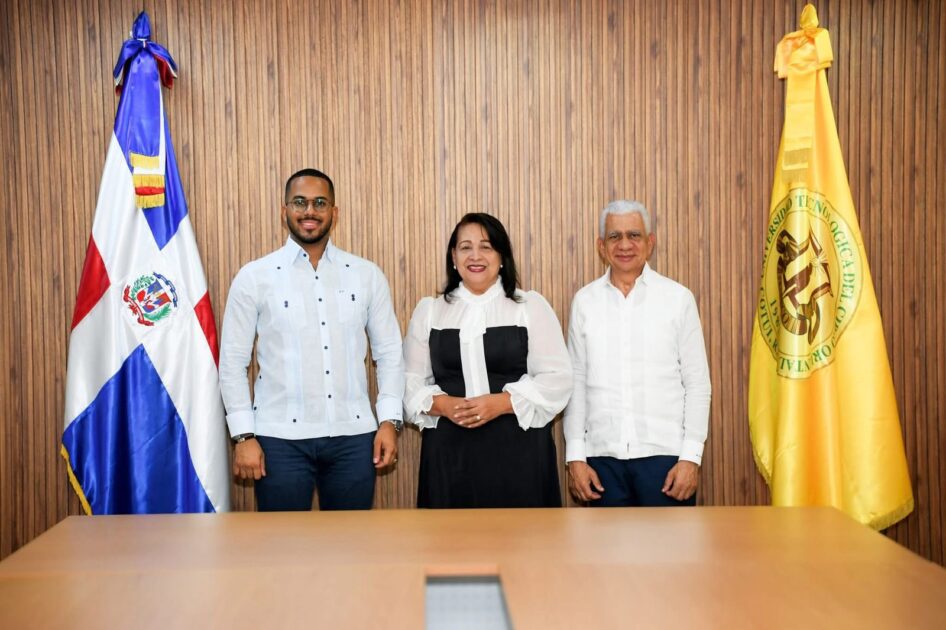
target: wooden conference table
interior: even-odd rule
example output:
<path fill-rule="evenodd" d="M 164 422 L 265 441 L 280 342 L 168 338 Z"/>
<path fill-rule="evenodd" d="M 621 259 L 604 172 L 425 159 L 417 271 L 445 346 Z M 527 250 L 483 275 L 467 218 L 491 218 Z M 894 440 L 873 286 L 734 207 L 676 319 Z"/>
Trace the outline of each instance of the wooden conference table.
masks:
<path fill-rule="evenodd" d="M 0 628 L 69 627 L 123 628 L 162 627 L 288 628 L 292 627 L 397 629 L 423 628 L 425 587 L 427 576 L 498 575 L 515 629 L 668 627 L 791 628 L 946 628 L 946 571 L 829 508 L 707 507 L 687 509 L 390 510 L 366 512 L 70 517 L 0 563 Z"/>

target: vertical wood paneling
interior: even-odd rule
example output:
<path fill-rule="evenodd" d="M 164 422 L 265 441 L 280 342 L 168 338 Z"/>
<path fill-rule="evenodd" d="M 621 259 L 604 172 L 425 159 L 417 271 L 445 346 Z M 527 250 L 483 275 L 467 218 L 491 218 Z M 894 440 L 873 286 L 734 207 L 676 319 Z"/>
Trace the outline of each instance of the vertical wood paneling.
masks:
<path fill-rule="evenodd" d="M 15 322 L 8 315 L 10 311 L 6 309 L 0 319 L 0 347 L 3 353 L 2 375 L 0 375 L 0 401 L 3 405 L 2 416 L 4 425 L 0 431 L 0 479 L 8 480 L 0 485 L 0 557 L 10 554 L 16 544 L 14 529 L 14 515 L 20 515 L 14 503 L 16 493 L 14 453 L 20 451 L 13 432 L 6 427 L 19 412 L 21 393 L 16 365 L 12 365 L 12 358 L 15 347 Z M 0 83 L 0 111 L 12 113 L 16 111 L 15 95 L 17 87 L 17 77 L 12 75 L 12 69 L 18 66 L 13 30 L 16 25 L 16 13 L 11 3 L 0 3 L 0 20 L 10 32 L 0 39 L 0 70 L 9 80 Z M 3 271 L 0 275 L 0 292 L 11 300 L 15 300 L 22 285 L 14 281 L 18 258 L 14 238 L 13 212 L 5 212 L 0 219 L 0 241 L 3 247 L 2 257 Z M 0 147 L 17 147 L 16 131 L 17 126 L 12 115 L 0 116 Z M 19 177 L 18 164 L 5 161 L 1 171 L 5 180 Z"/>
<path fill-rule="evenodd" d="M 769 493 L 754 467 L 745 418 L 748 353 L 770 189 L 783 113 L 784 86 L 771 71 L 775 44 L 796 26 L 803 0 L 618 1 L 303 1 L 146 2 L 156 36 L 180 63 L 180 78 L 165 100 L 181 173 L 219 322 L 231 279 L 243 264 L 278 247 L 286 237 L 277 217 L 284 179 L 297 168 L 316 165 L 335 176 L 341 218 L 334 238 L 339 245 L 380 264 L 389 280 L 403 331 L 417 301 L 442 287 L 445 240 L 461 214 L 485 209 L 505 221 L 517 253 L 523 286 L 542 292 L 566 326 L 573 292 L 604 271 L 594 246 L 597 212 L 613 197 L 644 200 L 655 216 L 658 245 L 652 265 L 692 288 L 700 307 L 711 363 L 714 397 L 700 496 L 703 505 L 765 504 Z M 0 277 L 0 348 L 6 377 L 0 381 L 0 558 L 78 509 L 58 455 L 68 330 L 117 100 L 109 76 L 119 47 L 142 3 L 127 0 L 13 1 L 0 3 L 0 138 L 2 185 L 7 208 L 0 223 L 4 269 Z M 836 57 L 828 78 L 851 185 L 881 309 L 917 501 L 917 511 L 887 534 L 927 558 L 944 564 L 946 460 L 946 223 L 940 210 L 946 191 L 946 109 L 946 9 L 937 1 L 830 0 L 817 3 L 823 25 L 830 29 Z M 398 468 L 380 477 L 375 502 L 381 508 L 410 507 L 414 501 L 420 439 L 413 429 L 402 435 Z M 236 509 L 253 509 L 253 487 L 233 484 Z"/>
<path fill-rule="evenodd" d="M 941 141 L 946 123 L 946 56 L 931 54 L 928 48 L 926 69 L 927 93 L 927 115 L 918 126 L 918 132 L 924 135 L 927 145 L 925 156 L 918 163 L 917 171 L 923 173 L 927 185 L 919 196 L 918 210 L 924 213 L 920 238 L 927 246 L 926 267 L 934 270 L 923 287 L 922 313 L 927 335 L 919 345 L 924 349 L 925 359 L 923 363 L 926 388 L 924 416 L 930 428 L 930 439 L 926 447 L 930 455 L 931 495 L 939 500 L 930 502 L 932 547 L 928 556 L 946 564 L 946 539 L 940 534 L 946 525 L 946 501 L 942 500 L 946 493 L 946 459 L 940 455 L 946 452 L 946 428 L 942 420 L 946 415 L 946 362 L 943 349 L 946 345 L 946 326 L 942 325 L 941 305 L 946 303 L 946 290 L 943 285 L 946 257 L 940 244 L 946 241 L 946 223 L 940 215 L 934 226 L 928 225 L 927 216 L 937 215 L 938 201 L 946 198 L 946 181 L 936 174 L 946 172 L 946 146 Z M 946 11 L 937 11 L 929 7 L 925 19 L 930 28 L 927 44 L 934 46 L 946 33 Z"/>

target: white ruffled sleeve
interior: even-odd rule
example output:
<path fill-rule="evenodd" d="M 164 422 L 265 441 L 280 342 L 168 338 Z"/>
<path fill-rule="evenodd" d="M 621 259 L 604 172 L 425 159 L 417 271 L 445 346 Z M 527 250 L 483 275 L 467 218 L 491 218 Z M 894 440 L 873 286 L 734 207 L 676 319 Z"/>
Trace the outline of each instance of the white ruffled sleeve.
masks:
<path fill-rule="evenodd" d="M 435 298 L 425 297 L 418 304 L 413 313 L 403 345 L 406 382 L 404 401 L 406 420 L 416 425 L 421 429 L 428 428 L 436 428 L 440 416 L 432 416 L 427 414 L 433 403 L 433 396 L 445 393 L 435 384 L 430 359 L 429 340 L 432 313 L 435 303 Z"/>
<path fill-rule="evenodd" d="M 520 426 L 524 429 L 544 427 L 565 408 L 572 391 L 572 367 L 558 318 L 545 298 L 535 291 L 524 294 L 528 334 L 528 348 L 527 373 L 516 382 L 507 384 L 502 390 L 511 393 L 511 402 Z"/>

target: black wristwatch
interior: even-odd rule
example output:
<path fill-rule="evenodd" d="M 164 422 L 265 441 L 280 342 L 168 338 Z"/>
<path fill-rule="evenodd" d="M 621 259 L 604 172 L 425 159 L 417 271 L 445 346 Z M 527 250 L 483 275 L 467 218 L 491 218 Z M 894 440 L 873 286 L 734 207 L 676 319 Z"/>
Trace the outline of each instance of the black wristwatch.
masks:
<path fill-rule="evenodd" d="M 385 422 L 389 423 L 393 425 L 395 429 L 395 431 L 399 433 L 403 428 L 404 423 L 403 420 L 397 419 L 385 419 L 380 422 Z"/>
<path fill-rule="evenodd" d="M 233 444 L 239 444 L 246 441 L 246 440 L 253 439 L 256 437 L 254 433 L 244 433 L 236 435 L 231 438 Z"/>

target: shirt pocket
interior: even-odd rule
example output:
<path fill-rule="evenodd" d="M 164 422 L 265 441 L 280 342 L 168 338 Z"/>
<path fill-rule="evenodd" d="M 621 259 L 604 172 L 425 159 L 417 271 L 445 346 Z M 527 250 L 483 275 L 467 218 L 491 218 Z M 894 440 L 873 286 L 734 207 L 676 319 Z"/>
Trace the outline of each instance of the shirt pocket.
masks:
<path fill-rule="evenodd" d="M 658 447 L 670 448 L 675 450 L 679 448 L 682 443 L 683 437 L 683 431 L 682 418 L 677 416 L 671 412 L 668 416 L 648 416 L 646 425 L 648 428 L 647 437 L 641 440 L 650 445 Z"/>
<path fill-rule="evenodd" d="M 363 304 L 364 297 L 359 288 L 352 286 L 337 288 L 335 298 L 338 319 L 341 324 L 349 325 L 360 324 L 364 324 L 363 314 L 366 309 Z"/>
<path fill-rule="evenodd" d="M 369 419 L 371 423 L 376 423 L 374 415 L 369 401 L 364 396 L 356 396 L 355 399 L 350 401 L 348 405 L 349 414 L 348 417 L 338 419 L 339 421 L 357 423 L 366 423 Z"/>
<path fill-rule="evenodd" d="M 278 333 L 290 333 L 296 331 L 305 317 L 305 308 L 302 295 L 278 292 L 267 300 L 266 305 L 274 330 Z"/>
<path fill-rule="evenodd" d="M 602 449 L 608 447 L 619 440 L 620 436 L 620 429 L 616 422 L 614 417 L 609 413 L 604 413 L 600 412 L 590 413 L 586 424 L 585 440 L 588 445 L 596 449 Z"/>
<path fill-rule="evenodd" d="M 652 323 L 637 338 L 638 344 L 642 351 L 643 356 L 658 363 L 677 363 L 679 354 L 677 330 L 678 324 L 675 318 L 671 315 L 654 312 L 650 312 L 644 320 Z"/>
<path fill-rule="evenodd" d="M 589 327 L 590 334 L 586 334 L 585 338 L 586 358 L 586 382 L 589 387 L 605 387 L 610 383 L 610 379 L 615 370 L 616 366 L 611 356 L 616 351 L 605 327 L 600 324 L 595 324 L 593 328 Z"/>

